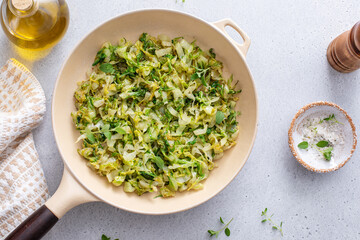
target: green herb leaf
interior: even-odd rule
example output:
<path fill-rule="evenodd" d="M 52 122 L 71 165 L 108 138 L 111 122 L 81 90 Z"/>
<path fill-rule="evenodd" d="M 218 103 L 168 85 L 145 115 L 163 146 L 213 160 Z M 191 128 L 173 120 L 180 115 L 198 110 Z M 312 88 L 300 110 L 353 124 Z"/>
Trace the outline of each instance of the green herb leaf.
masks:
<path fill-rule="evenodd" d="M 323 154 L 324 158 L 328 161 L 332 160 L 331 159 L 332 154 L 331 151 L 329 152 L 324 152 Z"/>
<path fill-rule="evenodd" d="M 329 147 L 325 149 L 324 152 L 330 152 L 334 149 L 331 147 Z"/>
<path fill-rule="evenodd" d="M 230 229 L 228 228 L 226 228 L 225 231 L 226 236 L 230 236 Z"/>
<path fill-rule="evenodd" d="M 298 148 L 303 149 L 307 149 L 308 147 L 308 142 L 306 141 L 304 141 L 298 144 Z"/>
<path fill-rule="evenodd" d="M 152 180 L 156 177 L 156 175 L 150 172 L 140 171 L 140 173 L 145 179 Z"/>
<path fill-rule="evenodd" d="M 216 55 L 213 48 L 210 48 L 209 51 L 210 56 L 214 58 L 216 58 Z"/>
<path fill-rule="evenodd" d="M 225 117 L 223 112 L 219 111 L 217 111 L 216 116 L 216 123 L 219 124 L 223 121 Z"/>
<path fill-rule="evenodd" d="M 110 140 L 112 135 L 110 131 L 109 130 L 110 126 L 109 124 L 105 124 L 101 129 L 101 131 L 106 137 L 106 138 Z"/>
<path fill-rule="evenodd" d="M 321 148 L 325 147 L 329 145 L 328 141 L 319 141 L 316 145 Z"/>
<path fill-rule="evenodd" d="M 103 52 L 104 48 L 103 48 L 99 51 L 98 51 L 96 56 L 95 59 L 94 63 L 91 65 L 94 66 L 98 64 L 98 63 L 102 63 L 106 57 L 106 54 Z"/>
<path fill-rule="evenodd" d="M 160 194 L 160 195 L 155 196 L 153 199 L 160 198 L 158 197 L 162 197 L 164 196 Z"/>
<path fill-rule="evenodd" d="M 191 81 L 198 79 L 199 77 L 197 73 L 195 73 L 191 75 L 190 80 L 193 80 Z"/>
<path fill-rule="evenodd" d="M 142 33 L 141 37 L 138 39 L 142 42 L 145 42 L 147 37 L 147 33 Z"/>
<path fill-rule="evenodd" d="M 211 236 L 215 235 L 218 233 L 216 231 L 212 230 L 208 230 L 208 232 L 210 235 Z"/>
<path fill-rule="evenodd" d="M 264 211 L 263 210 L 261 216 L 264 216 L 267 212 L 267 208 L 265 208 Z"/>
<path fill-rule="evenodd" d="M 191 145 L 194 145 L 197 141 L 196 137 L 193 141 L 187 142 Z"/>
<path fill-rule="evenodd" d="M 126 131 L 122 128 L 119 126 L 118 126 L 113 130 L 120 134 L 126 134 Z"/>
<path fill-rule="evenodd" d="M 165 164 L 164 163 L 163 159 L 157 156 L 155 156 L 155 158 L 153 160 L 158 167 L 159 169 L 163 169 Z"/>
<path fill-rule="evenodd" d="M 204 86 L 207 86 L 207 83 L 206 83 L 204 75 L 200 77 L 201 81 Z"/>
<path fill-rule="evenodd" d="M 323 120 L 328 121 L 335 119 L 335 115 L 333 114 L 331 115 L 329 115 L 329 117 L 323 119 Z"/>
<path fill-rule="evenodd" d="M 94 134 L 93 134 L 89 128 L 86 128 L 85 130 L 85 134 L 87 138 L 90 142 L 91 143 L 95 143 L 96 141 Z"/>
<path fill-rule="evenodd" d="M 108 238 L 104 233 L 101 238 L 101 240 L 110 240 L 109 236 Z"/>
<path fill-rule="evenodd" d="M 104 133 L 104 134 L 108 140 L 110 140 L 112 135 L 109 131 L 105 132 Z"/>
<path fill-rule="evenodd" d="M 279 230 L 282 236 L 283 236 L 283 232 L 282 228 L 283 222 L 280 223 L 280 225 L 275 224 L 271 218 L 273 215 L 273 214 L 270 216 L 267 215 L 267 209 L 266 207 L 264 211 L 262 211 L 261 216 L 263 216 L 266 218 L 261 221 L 263 223 L 268 221 L 272 226 L 272 229 Z"/>
<path fill-rule="evenodd" d="M 99 68 L 100 68 L 100 70 L 106 73 L 112 73 L 114 70 L 113 66 L 109 63 L 105 63 L 101 64 Z"/>
<path fill-rule="evenodd" d="M 208 230 L 208 232 L 210 235 L 211 236 L 216 235 L 217 238 L 218 236 L 218 235 L 221 231 L 225 230 L 226 237 L 227 236 L 231 235 L 230 234 L 230 229 L 228 227 L 231 222 L 234 219 L 232 218 L 224 227 L 217 231 L 212 230 Z M 224 222 L 222 218 L 220 216 L 220 222 L 224 224 Z"/>
<path fill-rule="evenodd" d="M 144 54 L 141 50 L 137 56 L 136 56 L 138 64 L 144 57 Z"/>

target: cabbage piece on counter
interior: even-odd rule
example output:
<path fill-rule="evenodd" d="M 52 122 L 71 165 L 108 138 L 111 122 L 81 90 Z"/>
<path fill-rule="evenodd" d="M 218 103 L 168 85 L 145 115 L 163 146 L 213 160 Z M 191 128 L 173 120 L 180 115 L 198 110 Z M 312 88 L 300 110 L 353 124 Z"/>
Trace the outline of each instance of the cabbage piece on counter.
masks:
<path fill-rule="evenodd" d="M 161 197 L 175 196 L 176 191 L 194 190 L 203 189 L 202 181 L 208 177 L 210 171 L 215 167 L 214 160 L 221 158 L 225 149 L 233 147 L 239 130 L 236 116 L 240 114 L 235 109 L 237 99 L 236 94 L 242 90 L 236 90 L 231 77 L 225 80 L 222 75 L 222 63 L 216 60 L 214 50 L 204 51 L 197 46 L 195 42 L 189 43 L 181 37 L 173 39 L 161 34 L 156 38 L 144 33 L 134 44 L 122 37 L 116 46 L 106 42 L 96 55 L 92 68 L 88 73 L 87 81 L 78 82 L 78 88 L 74 94 L 76 111 L 72 113 L 73 122 L 81 134 L 78 140 L 83 142 L 78 154 L 88 160 L 89 166 L 116 186 L 123 185 L 124 192 L 135 192 L 140 195 L 146 192 L 158 192 Z"/>

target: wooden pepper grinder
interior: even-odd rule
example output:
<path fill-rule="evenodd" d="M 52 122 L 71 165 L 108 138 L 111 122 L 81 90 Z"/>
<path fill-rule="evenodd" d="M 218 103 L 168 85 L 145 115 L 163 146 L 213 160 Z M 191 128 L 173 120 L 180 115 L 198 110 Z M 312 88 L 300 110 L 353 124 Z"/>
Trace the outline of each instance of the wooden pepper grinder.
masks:
<path fill-rule="evenodd" d="M 343 33 L 333 40 L 328 47 L 327 52 L 327 57 L 328 61 L 332 67 L 336 70 L 340 72 L 346 73 L 354 71 L 360 68 L 360 20 L 352 28 L 352 29 Z"/>

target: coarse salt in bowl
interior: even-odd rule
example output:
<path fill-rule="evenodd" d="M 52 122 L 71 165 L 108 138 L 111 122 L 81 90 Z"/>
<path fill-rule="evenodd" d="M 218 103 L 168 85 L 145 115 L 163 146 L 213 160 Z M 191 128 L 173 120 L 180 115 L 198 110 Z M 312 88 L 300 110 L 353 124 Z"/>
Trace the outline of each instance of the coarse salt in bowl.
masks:
<path fill-rule="evenodd" d="M 356 147 L 357 141 L 357 137 L 355 127 L 350 116 L 340 107 L 333 103 L 321 101 L 309 104 L 300 109 L 292 121 L 288 134 L 290 148 L 294 156 L 299 163 L 310 171 L 319 172 L 328 172 L 337 170 L 343 166 L 351 157 Z M 302 148 L 297 145 L 303 141 L 306 145 Z"/>

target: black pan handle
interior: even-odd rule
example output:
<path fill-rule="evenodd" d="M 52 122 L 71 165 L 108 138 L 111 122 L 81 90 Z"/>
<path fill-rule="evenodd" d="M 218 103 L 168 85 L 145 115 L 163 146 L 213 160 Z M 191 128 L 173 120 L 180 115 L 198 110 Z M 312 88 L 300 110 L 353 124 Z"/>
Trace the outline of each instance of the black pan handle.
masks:
<path fill-rule="evenodd" d="M 55 224 L 59 219 L 44 205 L 41 207 L 30 216 L 6 237 L 5 240 L 34 240 L 41 239 Z"/>

